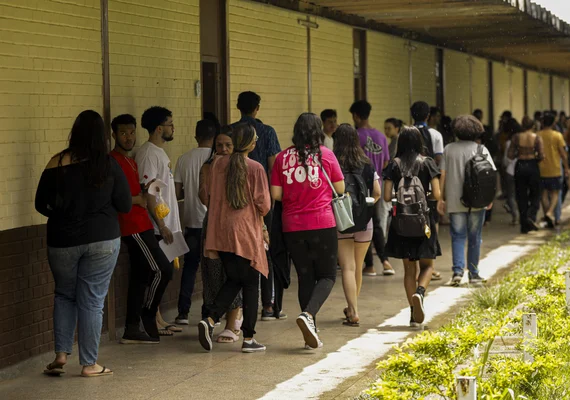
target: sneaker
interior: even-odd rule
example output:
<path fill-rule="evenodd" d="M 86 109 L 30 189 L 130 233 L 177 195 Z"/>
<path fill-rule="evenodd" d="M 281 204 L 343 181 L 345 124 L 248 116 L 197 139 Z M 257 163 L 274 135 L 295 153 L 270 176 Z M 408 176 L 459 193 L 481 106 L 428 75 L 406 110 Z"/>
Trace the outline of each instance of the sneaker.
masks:
<path fill-rule="evenodd" d="M 189 325 L 188 314 L 189 313 L 179 313 L 175 320 L 175 323 L 181 325 Z"/>
<path fill-rule="evenodd" d="M 278 316 L 276 316 L 277 319 L 284 320 L 288 318 L 288 315 L 286 314 L 282 311 L 281 311 Z"/>
<path fill-rule="evenodd" d="M 304 349 L 307 350 L 313 350 L 315 349 L 309 346 L 309 345 L 305 343 L 305 345 Z M 318 343 L 318 347 L 316 348 L 322 348 L 323 346 L 322 340 L 321 342 L 319 339 Z"/>
<path fill-rule="evenodd" d="M 272 321 L 276 320 L 276 317 L 274 311 L 267 311 L 264 309 L 262 309 L 261 318 L 262 321 Z"/>
<path fill-rule="evenodd" d="M 456 286 L 459 286 L 463 278 L 463 274 L 461 273 L 454 272 L 453 275 L 451 282 Z"/>
<path fill-rule="evenodd" d="M 475 274 L 471 274 L 470 272 L 469 276 L 469 280 L 470 284 L 480 284 L 486 282 L 486 280 L 477 273 Z"/>
<path fill-rule="evenodd" d="M 261 352 L 266 350 L 266 346 L 263 345 L 257 342 L 255 339 L 252 339 L 249 341 L 244 340 L 242 346 L 242 352 L 244 353 L 248 353 Z"/>
<path fill-rule="evenodd" d="M 199 339 L 200 343 L 205 350 L 211 351 L 213 346 L 212 341 L 214 327 L 207 318 L 200 321 L 198 325 L 199 335 Z"/>
<path fill-rule="evenodd" d="M 313 318 L 307 313 L 303 311 L 298 317 L 296 321 L 303 334 L 306 344 L 313 349 L 319 348 L 319 338 L 317 334 Z"/>
<path fill-rule="evenodd" d="M 424 297 L 423 295 L 419 293 L 415 293 L 412 297 L 413 308 L 412 311 L 412 317 L 413 321 L 419 324 L 423 323 L 425 318 L 425 312 L 423 303 L 424 301 Z"/>
<path fill-rule="evenodd" d="M 155 344 L 160 343 L 160 338 L 151 338 L 146 332 L 138 331 L 130 332 L 126 330 L 123 336 L 120 341 L 121 344 Z"/>

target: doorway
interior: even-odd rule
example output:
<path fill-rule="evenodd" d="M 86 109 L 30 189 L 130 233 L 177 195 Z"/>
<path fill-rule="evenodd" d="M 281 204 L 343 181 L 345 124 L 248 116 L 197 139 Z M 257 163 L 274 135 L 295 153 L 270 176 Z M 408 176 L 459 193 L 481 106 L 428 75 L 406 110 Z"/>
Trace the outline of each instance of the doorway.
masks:
<path fill-rule="evenodd" d="M 366 90 L 366 31 L 358 29 L 354 29 L 353 34 L 353 53 L 354 75 L 354 93 L 355 101 L 362 100 L 366 100 L 367 95 Z"/>
<path fill-rule="evenodd" d="M 226 0 L 200 0 L 200 35 L 201 59 L 202 113 L 213 113 L 218 119 L 222 125 L 229 123 L 228 118 L 229 113 L 228 94 L 228 74 L 227 18 L 227 7 Z"/>

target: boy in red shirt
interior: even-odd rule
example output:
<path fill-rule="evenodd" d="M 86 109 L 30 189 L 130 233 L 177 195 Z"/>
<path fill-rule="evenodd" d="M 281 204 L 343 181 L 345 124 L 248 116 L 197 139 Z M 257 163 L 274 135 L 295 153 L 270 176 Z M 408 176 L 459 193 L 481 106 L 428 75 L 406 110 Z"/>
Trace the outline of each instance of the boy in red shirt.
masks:
<path fill-rule="evenodd" d="M 126 214 L 119 214 L 119 220 L 122 238 L 128 249 L 131 265 L 129 273 L 129 283 L 125 332 L 121 340 L 122 344 L 143 343 L 156 343 L 160 342 L 156 319 L 156 315 L 160 302 L 173 273 L 173 267 L 160 248 L 154 233 L 154 229 L 147 211 L 146 199 L 140 184 L 137 163 L 127 155 L 134 147 L 136 143 L 136 119 L 131 115 L 126 114 L 116 117 L 112 122 L 112 135 L 115 141 L 115 146 L 111 154 L 120 165 L 128 181 L 131 191 L 133 208 Z M 140 323 L 141 319 L 146 332 L 140 331 Z"/>

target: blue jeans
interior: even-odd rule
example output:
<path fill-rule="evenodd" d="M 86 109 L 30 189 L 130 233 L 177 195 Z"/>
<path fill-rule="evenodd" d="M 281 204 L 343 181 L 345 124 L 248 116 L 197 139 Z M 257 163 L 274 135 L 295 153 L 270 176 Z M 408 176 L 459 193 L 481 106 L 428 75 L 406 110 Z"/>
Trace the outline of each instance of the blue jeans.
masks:
<path fill-rule="evenodd" d="M 185 254 L 181 280 L 179 297 L 178 302 L 178 308 L 179 314 L 188 314 L 191 306 L 191 299 L 195 285 L 196 277 L 200 263 L 202 251 L 202 229 L 198 228 L 185 228 L 185 237 L 189 250 L 189 252 Z"/>
<path fill-rule="evenodd" d="M 467 254 L 467 268 L 471 274 L 478 274 L 478 266 L 480 255 L 480 248 L 482 240 L 482 229 L 485 218 L 486 210 L 480 210 L 469 212 L 450 213 L 450 230 L 452 245 L 453 273 L 463 274 L 465 267 L 465 246 L 466 240 L 468 245 Z"/>
<path fill-rule="evenodd" d="M 78 327 L 78 343 L 80 364 L 84 366 L 94 365 L 97 361 L 99 345 L 102 327 L 103 307 L 120 249 L 120 238 L 111 240 L 64 248 L 48 247 L 48 259 L 55 283 L 54 322 L 55 353 L 61 352 L 71 354 L 76 326 Z"/>

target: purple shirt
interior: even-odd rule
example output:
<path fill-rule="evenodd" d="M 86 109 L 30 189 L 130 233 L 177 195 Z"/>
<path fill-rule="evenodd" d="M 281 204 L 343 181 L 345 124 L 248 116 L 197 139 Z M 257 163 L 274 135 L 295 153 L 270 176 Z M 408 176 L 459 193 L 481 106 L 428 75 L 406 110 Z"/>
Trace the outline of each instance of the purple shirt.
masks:
<path fill-rule="evenodd" d="M 382 133 L 375 129 L 358 128 L 360 143 L 365 153 L 371 160 L 378 174 L 381 175 L 385 165 L 390 159 L 389 148 L 386 136 Z"/>

